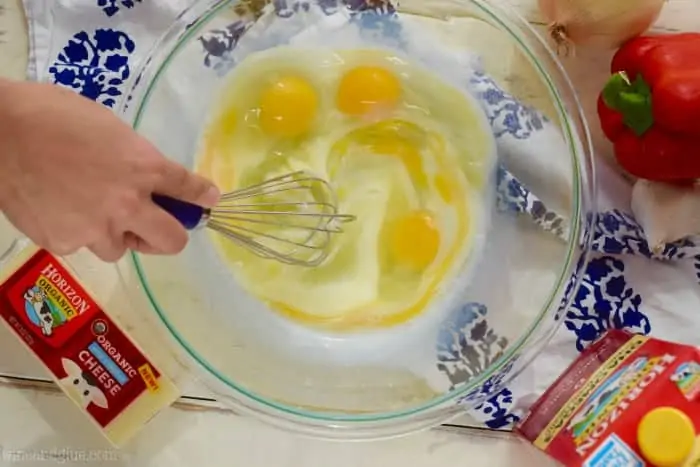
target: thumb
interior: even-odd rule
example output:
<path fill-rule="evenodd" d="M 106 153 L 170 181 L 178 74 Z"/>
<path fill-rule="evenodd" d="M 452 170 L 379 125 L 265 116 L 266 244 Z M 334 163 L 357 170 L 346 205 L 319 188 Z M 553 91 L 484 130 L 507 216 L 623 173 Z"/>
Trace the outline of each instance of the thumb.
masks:
<path fill-rule="evenodd" d="M 166 159 L 162 170 L 160 180 L 154 188 L 156 193 L 162 195 L 167 196 L 208 208 L 217 204 L 221 195 L 219 189 L 209 180 L 188 170 L 182 165 Z"/>

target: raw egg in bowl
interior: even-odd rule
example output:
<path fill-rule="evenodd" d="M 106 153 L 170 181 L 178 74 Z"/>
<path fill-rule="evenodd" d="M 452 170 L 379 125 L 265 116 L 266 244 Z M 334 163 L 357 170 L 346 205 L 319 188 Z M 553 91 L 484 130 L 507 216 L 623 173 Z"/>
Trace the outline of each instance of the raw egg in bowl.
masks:
<path fill-rule="evenodd" d="M 587 134 L 573 93 L 555 58 L 517 16 L 484 0 L 378 0 L 202 1 L 183 14 L 134 76 L 132 87 L 123 100 L 122 114 L 166 155 L 212 179 L 224 192 L 240 189 L 287 173 L 305 171 L 330 183 L 339 211 L 356 217 L 330 242 L 328 259 L 315 268 L 296 267 L 260 258 L 211 232 L 194 232 L 183 254 L 170 258 L 136 255 L 120 270 L 146 308 L 180 360 L 195 371 L 223 402 L 278 426 L 313 435 L 336 438 L 372 438 L 412 431 L 439 423 L 484 400 L 520 371 L 551 333 L 576 288 L 572 273 L 584 265 L 585 227 L 589 222 L 587 168 L 590 161 L 579 136 Z M 517 191 L 518 185 L 500 186 L 503 167 L 533 181 L 540 172 L 547 182 L 536 187 L 545 195 L 565 187 L 567 239 L 556 238 L 522 215 L 501 211 L 496 201 L 503 190 Z M 573 183 L 565 186 L 537 166 L 528 154 L 515 158 L 520 136 L 545 125 L 562 139 L 551 166 L 564 166 Z M 496 124 L 510 128 L 516 137 L 496 140 Z M 524 120 L 534 115 L 527 102 L 544 112 L 537 124 Z M 280 195 L 280 202 L 302 201 Z"/>

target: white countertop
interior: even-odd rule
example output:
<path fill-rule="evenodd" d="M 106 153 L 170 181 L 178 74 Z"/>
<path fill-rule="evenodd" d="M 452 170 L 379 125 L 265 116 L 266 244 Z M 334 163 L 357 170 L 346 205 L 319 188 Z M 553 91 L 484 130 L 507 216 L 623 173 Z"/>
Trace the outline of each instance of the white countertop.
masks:
<path fill-rule="evenodd" d="M 36 389 L 20 389 L 0 383 L 0 466 L 80 465 L 131 466 L 191 466 L 201 462 L 208 466 L 241 465 L 253 467 L 301 466 L 305 467 L 373 465 L 382 466 L 438 466 L 453 462 L 471 467 L 530 466 L 545 467 L 554 463 L 508 434 L 463 430 L 458 433 L 435 430 L 396 440 L 368 443 L 329 443 L 301 438 L 263 426 L 252 420 L 217 410 L 191 410 L 181 407 L 170 408 L 157 418 L 122 452 L 113 451 L 89 423 L 61 393 Z M 19 0 L 0 0 L 0 7 L 6 10 L 0 17 L 0 76 L 20 79 L 24 77 L 27 58 L 27 38 Z M 569 59 L 569 71 L 585 101 L 595 103 L 595 99 L 584 99 L 598 92 L 606 75 L 609 57 L 588 57 L 579 55 L 575 62 Z M 658 27 L 665 29 L 696 29 L 700 5 L 696 0 L 670 0 Z M 3 330 L 0 334 L 2 361 L 28 360 L 27 351 Z M 542 28 L 535 8 L 536 0 L 512 0 L 527 19 Z"/>

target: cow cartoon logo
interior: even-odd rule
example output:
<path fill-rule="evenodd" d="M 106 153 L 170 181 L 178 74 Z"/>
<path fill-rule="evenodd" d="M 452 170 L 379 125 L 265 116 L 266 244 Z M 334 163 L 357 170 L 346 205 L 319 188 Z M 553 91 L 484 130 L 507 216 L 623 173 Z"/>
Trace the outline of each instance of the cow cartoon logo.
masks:
<path fill-rule="evenodd" d="M 692 399 L 700 390 L 700 365 L 696 362 L 685 362 L 678 366 L 671 378 L 671 379 L 686 397 Z"/>
<path fill-rule="evenodd" d="M 620 369 L 603 383 L 587 400 L 582 406 L 580 410 L 574 415 L 567 426 L 567 430 L 572 433 L 575 438 L 579 437 L 585 432 L 587 428 L 593 424 L 609 403 L 613 401 L 616 395 L 629 383 L 636 377 L 646 364 L 647 358 L 640 358 L 631 364 Z"/>
<path fill-rule="evenodd" d="M 700 374 L 700 366 L 695 362 L 687 362 L 680 365 L 672 376 L 671 379 L 672 381 L 681 385 L 683 383 L 693 379 L 696 375 Z"/>
<path fill-rule="evenodd" d="M 71 398 L 79 402 L 85 410 L 92 404 L 104 409 L 108 409 L 108 402 L 105 395 L 99 388 L 94 377 L 80 368 L 78 364 L 66 358 L 62 358 L 62 363 L 63 369 L 67 376 L 59 380 L 60 385 L 66 390 Z"/>
<path fill-rule="evenodd" d="M 36 326 L 40 328 L 43 334 L 48 337 L 52 336 L 54 328 L 63 323 L 60 315 L 56 313 L 48 299 L 44 290 L 37 286 L 33 286 L 26 291 L 24 295 L 25 305 L 25 311 L 30 321 Z"/>

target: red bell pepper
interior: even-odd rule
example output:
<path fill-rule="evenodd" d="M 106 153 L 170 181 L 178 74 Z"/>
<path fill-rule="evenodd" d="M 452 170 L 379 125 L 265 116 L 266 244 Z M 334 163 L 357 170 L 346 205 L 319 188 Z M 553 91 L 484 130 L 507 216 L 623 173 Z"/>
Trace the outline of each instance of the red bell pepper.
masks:
<path fill-rule="evenodd" d="M 632 175 L 649 180 L 669 182 L 688 182 L 700 178 L 700 32 L 635 38 L 623 45 L 613 58 L 611 69 L 612 76 L 598 99 L 598 112 L 602 128 L 607 138 L 614 143 L 615 155 L 619 164 Z"/>

